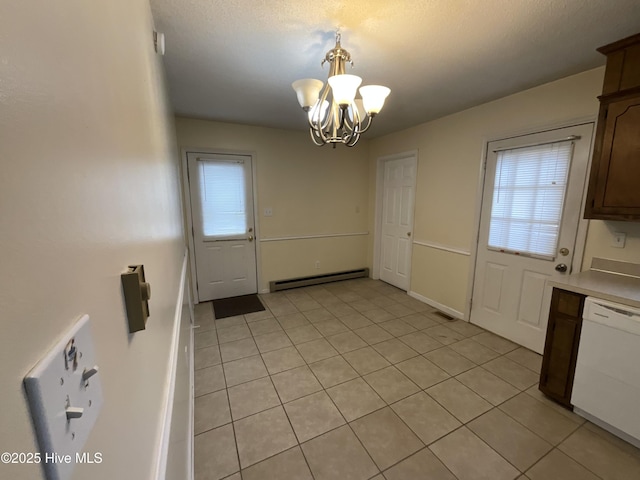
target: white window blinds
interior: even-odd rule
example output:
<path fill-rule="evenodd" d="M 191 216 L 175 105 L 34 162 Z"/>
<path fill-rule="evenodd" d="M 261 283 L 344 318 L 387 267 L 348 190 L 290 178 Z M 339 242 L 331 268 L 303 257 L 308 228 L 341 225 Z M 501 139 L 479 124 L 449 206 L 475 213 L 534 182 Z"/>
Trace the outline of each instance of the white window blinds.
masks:
<path fill-rule="evenodd" d="M 246 233 L 246 194 L 245 189 L 244 166 L 241 162 L 200 160 L 199 164 L 200 172 L 200 202 L 202 218 L 203 232 L 205 237 L 225 236 L 242 234 Z"/>
<path fill-rule="evenodd" d="M 488 245 L 490 249 L 550 259 L 555 258 L 569 170 L 573 147 L 573 142 L 560 142 L 555 143 L 498 151 Z"/>

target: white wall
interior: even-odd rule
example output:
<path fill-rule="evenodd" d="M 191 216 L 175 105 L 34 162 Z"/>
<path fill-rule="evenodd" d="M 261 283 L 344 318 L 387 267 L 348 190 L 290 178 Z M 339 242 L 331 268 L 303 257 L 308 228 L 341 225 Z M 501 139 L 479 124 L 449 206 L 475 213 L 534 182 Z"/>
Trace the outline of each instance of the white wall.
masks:
<path fill-rule="evenodd" d="M 418 241 L 440 245 L 471 253 L 476 227 L 474 217 L 477 204 L 477 192 L 483 147 L 485 141 L 552 126 L 578 119 L 595 118 L 598 111 L 597 96 L 601 93 L 604 68 L 597 68 L 490 102 L 440 119 L 370 141 L 370 212 L 375 198 L 375 162 L 378 157 L 415 149 L 419 151 L 414 237 Z M 411 290 L 458 312 L 464 312 L 471 257 L 415 244 L 413 254 Z M 591 221 L 582 268 L 588 268 L 592 256 L 640 262 L 640 230 L 637 223 Z M 628 243 L 625 249 L 609 248 L 611 231 L 628 231 Z M 369 223 L 373 226 L 373 214 Z"/>
<path fill-rule="evenodd" d="M 177 158 L 172 118 L 168 113 L 160 59 L 153 53 L 152 22 L 148 0 L 68 1 L 0 1 L 0 269 L 0 406 L 0 451 L 28 452 L 37 450 L 21 380 L 55 341 L 83 313 L 91 315 L 105 398 L 103 409 L 85 451 L 103 453 L 103 464 L 77 467 L 74 479 L 148 479 L 153 471 L 161 421 L 161 406 L 165 397 L 170 345 L 184 246 L 181 215 Z M 152 289 L 151 312 L 146 331 L 128 335 L 119 275 L 129 264 L 143 263 Z M 0 465 L 0 479 L 43 479 L 39 465 Z"/>
<path fill-rule="evenodd" d="M 258 247 L 261 251 L 261 276 L 258 290 L 267 290 L 269 281 L 286 279 L 364 267 L 368 265 L 367 247 L 369 235 L 362 235 L 269 241 L 264 240 L 290 237 L 364 233 L 368 232 L 368 182 L 369 172 L 367 143 L 363 141 L 351 149 L 340 145 L 336 148 L 315 146 L 306 131 L 293 131 L 240 125 L 177 117 L 175 123 L 180 148 L 188 147 L 253 153 L 257 180 L 257 197 Z M 264 217 L 264 207 L 272 207 L 273 216 Z M 315 268 L 316 261 L 320 261 L 320 269 Z"/>

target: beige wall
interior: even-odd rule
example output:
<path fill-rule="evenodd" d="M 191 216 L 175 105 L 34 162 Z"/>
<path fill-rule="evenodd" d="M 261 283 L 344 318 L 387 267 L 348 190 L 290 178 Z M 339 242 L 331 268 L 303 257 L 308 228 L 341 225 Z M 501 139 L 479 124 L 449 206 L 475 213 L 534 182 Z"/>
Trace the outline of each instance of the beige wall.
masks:
<path fill-rule="evenodd" d="M 372 265 L 375 198 L 376 161 L 379 157 L 417 149 L 419 157 L 414 236 L 416 241 L 449 247 L 464 253 L 453 253 L 419 245 L 414 246 L 411 290 L 454 311 L 464 312 L 473 238 L 478 184 L 484 141 L 595 117 L 604 69 L 598 68 L 513 95 L 387 136 L 362 142 L 354 149 L 319 147 L 312 146 L 307 133 L 238 125 L 184 118 L 175 119 L 179 146 L 251 152 L 256 155 L 258 206 L 257 217 L 262 241 L 258 244 L 262 254 L 260 290 L 266 289 L 269 281 Z M 592 255 L 631 260 L 638 257 L 640 234 L 633 224 L 592 221 L 585 254 L 585 266 Z M 266 241 L 275 237 L 371 232 L 366 236 Z M 617 249 L 608 247 L 611 228 L 628 233 L 627 248 Z M 263 217 L 264 207 L 273 207 L 274 217 Z M 321 270 L 315 270 L 315 260 L 321 261 Z"/>
<path fill-rule="evenodd" d="M 601 90 L 604 68 L 598 68 L 522 92 L 393 134 L 370 140 L 370 190 L 375 196 L 375 164 L 378 157 L 415 149 L 419 151 L 414 237 L 417 242 L 436 244 L 468 252 L 472 251 L 478 185 L 483 147 L 485 141 L 553 126 L 579 119 L 594 118 L 598 110 L 597 96 Z M 415 244 L 413 257 L 411 291 L 459 312 L 464 312 L 471 257 Z M 640 262 L 640 231 L 635 224 L 591 221 L 585 256 L 586 268 L 593 255 Z M 611 229 L 628 232 L 627 249 L 608 248 Z M 370 229 L 373 224 L 373 198 L 370 198 Z"/>
<path fill-rule="evenodd" d="M 591 259 L 594 257 L 605 258 L 622 261 L 636 263 L 640 263 L 640 223 L 632 222 L 592 221 L 590 222 L 583 264 L 583 270 L 588 269 L 591 264 Z M 626 233 L 626 242 L 624 248 L 618 248 L 610 246 L 615 232 L 621 232 Z"/>
<path fill-rule="evenodd" d="M 176 129 L 179 146 L 184 148 L 247 152 L 253 153 L 256 173 L 258 241 L 261 256 L 259 289 L 263 291 L 268 288 L 269 281 L 326 273 L 367 266 L 368 262 L 367 251 L 368 235 L 362 235 L 300 239 L 285 239 L 289 237 L 368 233 L 368 151 L 365 141 L 353 148 L 340 147 L 314 147 L 307 132 L 282 130 L 224 123 L 177 117 Z M 265 207 L 272 207 L 273 217 L 264 217 Z M 316 261 L 320 261 L 320 269 L 315 268 Z"/>
<path fill-rule="evenodd" d="M 91 317 L 104 394 L 104 406 L 86 447 L 86 451 L 103 453 L 103 464 L 76 467 L 74 479 L 148 479 L 153 473 L 168 372 L 170 345 L 184 249 L 174 131 L 165 100 L 160 58 L 153 53 L 151 17 L 148 0 L 112 0 L 107 2 L 81 1 L 2 1 L 0 5 L 0 158 L 0 250 L 2 254 L 0 273 L 0 452 L 29 452 L 38 451 L 21 382 L 24 376 L 82 313 Z M 129 264 L 143 263 L 152 288 L 151 311 L 147 330 L 129 336 L 125 318 L 120 276 Z M 44 479 L 39 465 L 0 465 L 0 479 Z"/>

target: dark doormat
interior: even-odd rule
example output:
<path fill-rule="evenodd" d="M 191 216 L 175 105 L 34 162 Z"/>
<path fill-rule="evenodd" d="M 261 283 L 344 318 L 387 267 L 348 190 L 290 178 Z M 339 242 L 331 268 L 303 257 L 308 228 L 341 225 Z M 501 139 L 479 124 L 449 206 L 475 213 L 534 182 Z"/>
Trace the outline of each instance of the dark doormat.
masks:
<path fill-rule="evenodd" d="M 256 293 L 248 295 L 215 300 L 212 301 L 215 319 L 219 319 L 266 310 Z"/>

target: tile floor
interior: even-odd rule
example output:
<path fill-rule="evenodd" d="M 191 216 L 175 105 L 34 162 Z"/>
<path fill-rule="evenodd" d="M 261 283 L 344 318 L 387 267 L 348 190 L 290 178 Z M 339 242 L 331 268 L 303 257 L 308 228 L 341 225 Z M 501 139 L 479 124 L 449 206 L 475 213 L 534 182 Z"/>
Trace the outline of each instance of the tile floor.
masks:
<path fill-rule="evenodd" d="M 542 357 L 466 322 L 447 320 L 428 306 L 379 281 L 361 279 L 262 295 L 267 311 L 215 321 L 210 302 L 196 307 L 195 366 L 195 480 L 232 479 L 400 480 L 427 479 L 437 480 L 520 479 L 541 480 L 640 479 L 640 451 L 546 399 L 536 388 Z"/>

